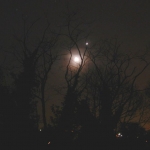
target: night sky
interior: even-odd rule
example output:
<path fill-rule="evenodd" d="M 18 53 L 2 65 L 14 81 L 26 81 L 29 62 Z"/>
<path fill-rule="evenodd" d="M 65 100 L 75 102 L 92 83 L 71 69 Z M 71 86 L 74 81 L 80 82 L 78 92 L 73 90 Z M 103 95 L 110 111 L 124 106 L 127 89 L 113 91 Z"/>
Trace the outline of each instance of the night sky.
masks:
<path fill-rule="evenodd" d="M 93 0 L 95 1 L 89 0 L 69 0 L 70 9 L 74 10 L 84 15 L 87 20 L 95 19 L 94 30 L 98 37 L 107 38 L 112 38 L 116 37 L 127 47 L 131 49 L 133 48 L 139 49 L 145 47 L 149 43 L 150 29 L 150 9 L 149 11 L 150 4 L 149 0 L 142 0 L 144 1 L 138 0 L 133 1 L 127 0 Z M 0 11 L 0 18 L 1 22 L 0 26 L 1 30 L 0 37 L 1 41 L 6 40 L 11 37 L 15 29 L 19 27 L 21 21 L 22 15 L 29 17 L 30 19 L 34 19 L 39 17 L 48 16 L 49 20 L 54 24 L 56 24 L 60 21 L 61 13 L 65 11 L 67 2 L 66 0 L 31 0 L 33 1 L 25 0 L 1 0 Z"/>
<path fill-rule="evenodd" d="M 104 38 L 102 39 L 109 38 L 117 38 L 121 44 L 122 48 L 128 51 L 133 51 L 144 50 L 150 43 L 150 0 L 68 0 L 69 2 L 67 3 L 67 0 L 0 0 L 0 5 L 0 46 L 4 49 L 9 49 L 9 48 L 13 42 L 13 36 L 14 32 L 19 33 L 22 25 L 22 15 L 30 20 L 34 20 L 40 16 L 41 19 L 47 17 L 50 22 L 52 26 L 58 25 L 62 22 L 61 17 L 62 12 L 65 12 L 67 4 L 69 5 L 70 10 L 76 11 L 86 18 L 84 20 L 91 20 L 94 22 L 91 28 L 93 38 Z M 47 105 L 47 111 L 49 107 L 50 109 L 50 104 L 55 101 L 56 103 L 55 94 L 52 96 L 50 96 L 50 101 Z M 148 72 L 143 76 L 150 77 L 150 72 Z M 4 54 L 1 51 L 1 58 Z M 40 26 L 44 26 L 41 21 Z M 57 68 L 53 71 L 56 73 Z M 9 60 L 8 56 L 6 60 Z M 57 79 L 61 79 L 58 76 Z M 49 115 L 46 117 L 49 118 Z M 142 79 L 140 82 L 142 83 Z"/>

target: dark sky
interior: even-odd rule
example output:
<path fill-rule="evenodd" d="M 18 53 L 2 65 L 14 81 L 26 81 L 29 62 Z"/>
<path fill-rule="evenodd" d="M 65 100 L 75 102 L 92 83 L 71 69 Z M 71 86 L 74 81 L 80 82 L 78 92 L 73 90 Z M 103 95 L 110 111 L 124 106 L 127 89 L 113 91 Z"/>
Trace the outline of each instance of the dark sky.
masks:
<path fill-rule="evenodd" d="M 92 28 L 93 34 L 96 38 L 117 38 L 122 43 L 122 47 L 130 51 L 142 50 L 146 48 L 146 46 L 150 44 L 150 0 L 68 0 L 69 2 L 67 4 L 67 0 L 1 0 L 0 3 L 0 45 L 7 49 L 12 43 L 13 34 L 22 27 L 22 16 L 31 19 L 29 20 L 34 20 L 39 17 L 41 18 L 48 17 L 52 25 L 58 25 L 61 21 L 61 17 L 62 13 L 66 11 L 66 5 L 69 5 L 70 10 L 74 10 L 81 14 L 81 15 L 85 17 L 85 20 L 94 20 L 93 29 Z M 50 106 L 50 104 L 47 104 L 47 110 Z M 145 76 L 149 76 L 150 74 L 146 74 Z"/>
<path fill-rule="evenodd" d="M 135 48 L 139 49 L 145 47 L 149 42 L 150 38 L 150 1 L 148 0 L 107 0 L 68 0 L 70 9 L 74 10 L 78 10 L 78 12 L 85 16 L 87 20 L 95 19 L 94 32 L 99 36 L 103 38 L 109 38 L 116 37 L 128 48 Z M 29 17 L 30 19 L 34 19 L 39 17 L 48 16 L 49 20 L 54 24 L 58 23 L 62 12 L 64 12 L 66 8 L 67 0 L 9 0 L 1 0 L 0 5 L 0 18 L 1 22 L 0 27 L 0 40 L 2 41 L 7 38 L 11 36 L 14 31 L 14 28 L 18 28 L 21 21 L 22 15 Z"/>

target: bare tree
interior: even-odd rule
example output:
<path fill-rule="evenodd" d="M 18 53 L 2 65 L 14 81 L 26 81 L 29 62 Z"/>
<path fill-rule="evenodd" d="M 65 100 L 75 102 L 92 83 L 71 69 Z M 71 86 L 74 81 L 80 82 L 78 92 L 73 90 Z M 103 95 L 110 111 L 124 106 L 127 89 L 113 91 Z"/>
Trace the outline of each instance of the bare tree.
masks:
<path fill-rule="evenodd" d="M 53 53 L 55 49 L 54 48 L 58 39 L 58 35 L 60 34 L 57 34 L 53 31 L 50 28 L 50 23 L 46 20 L 44 29 L 42 31 L 40 28 L 39 32 L 35 31 L 36 27 L 40 27 L 38 25 L 40 19 L 35 20 L 35 21 L 30 24 L 28 23 L 27 19 L 23 19 L 23 35 L 21 35 L 21 37 L 15 35 L 15 39 L 17 40 L 18 44 L 15 44 L 18 46 L 13 46 L 14 50 L 12 53 L 20 64 L 24 74 L 27 74 L 21 79 L 25 81 L 20 82 L 20 87 L 26 86 L 24 90 L 24 96 L 22 95 L 24 98 L 30 94 L 26 92 L 28 91 L 32 91 L 32 98 L 31 96 L 32 101 L 36 99 L 34 98 L 38 98 L 41 100 L 42 106 L 42 114 L 44 126 L 45 127 L 47 126 L 45 114 L 45 89 L 48 78 L 49 73 L 53 64 L 57 57 L 57 53 L 55 51 L 55 54 Z M 33 87 L 28 87 L 34 85 L 32 84 L 36 85 Z M 31 85 L 27 85 L 28 83 Z"/>
<path fill-rule="evenodd" d="M 66 57 L 68 57 L 68 62 L 65 71 L 65 75 L 66 89 L 66 93 L 64 98 L 64 102 L 62 102 L 62 106 L 60 110 L 56 108 L 54 106 L 52 110 L 55 114 L 55 120 L 57 123 L 57 128 L 61 133 L 60 140 L 61 141 L 65 138 L 66 141 L 71 141 L 74 137 L 75 136 L 72 137 L 74 131 L 75 131 L 77 127 L 77 123 L 76 116 L 78 107 L 82 96 L 81 96 L 86 86 L 86 82 L 82 80 L 82 76 L 84 71 L 84 67 L 87 60 L 87 56 L 86 56 L 88 49 L 88 41 L 87 43 L 88 34 L 85 34 L 83 28 L 82 30 L 83 25 L 80 21 L 79 23 L 77 18 L 76 20 L 76 13 L 69 13 L 69 15 L 67 15 L 65 25 L 63 25 L 64 33 L 61 34 L 62 38 L 66 40 L 67 42 L 64 46 L 68 51 Z M 63 138 L 61 136 L 65 136 Z M 65 133 L 63 132 L 66 131 Z"/>
<path fill-rule="evenodd" d="M 150 96 L 149 92 L 150 94 L 150 84 L 148 84 L 145 88 L 144 90 L 143 90 L 138 91 L 141 93 L 141 98 L 142 102 L 139 108 L 138 107 L 137 119 L 139 124 L 143 127 L 145 127 L 148 123 L 149 125 L 150 118 L 149 114 L 150 106 L 150 102 L 149 100 Z"/>
<path fill-rule="evenodd" d="M 15 84 L 14 99 L 15 99 L 18 110 L 19 111 L 18 114 L 22 115 L 21 120 L 18 115 L 18 120 L 20 121 L 19 126 L 21 126 L 17 128 L 24 128 L 28 130 L 29 129 L 31 125 L 29 122 L 30 118 L 34 118 L 35 120 L 35 111 L 34 111 L 36 106 L 34 101 L 33 101 L 35 97 L 34 94 L 38 86 L 38 83 L 36 75 L 36 70 L 38 59 L 40 56 L 40 47 L 44 39 L 45 33 L 45 31 L 40 41 L 37 46 L 33 48 L 31 42 L 30 31 L 31 33 L 32 29 L 37 22 L 39 20 L 35 20 L 28 28 L 27 25 L 27 20 L 25 19 L 23 19 L 24 23 L 23 24 L 23 36 L 19 37 L 15 35 L 15 38 L 17 41 L 16 45 L 14 46 L 12 51 L 11 52 L 14 56 L 14 58 L 18 61 L 15 65 L 15 67 L 18 62 L 20 63 L 20 71 L 18 68 L 17 72 L 19 72 L 17 76 L 16 73 L 12 74 L 14 78 L 15 82 Z M 27 125 L 24 127 L 25 123 Z"/>
<path fill-rule="evenodd" d="M 39 59 L 39 64 L 37 68 L 37 76 L 39 80 L 40 84 L 40 90 L 38 94 L 37 93 L 36 97 L 39 98 L 42 104 L 42 114 L 44 126 L 45 129 L 47 127 L 46 114 L 46 107 L 45 109 L 46 101 L 45 97 L 46 85 L 49 78 L 49 74 L 52 68 L 52 66 L 58 57 L 58 56 L 55 46 L 56 48 L 56 43 L 58 42 L 58 38 L 59 34 L 56 34 L 47 41 L 44 41 L 41 48 L 43 52 Z"/>
<path fill-rule="evenodd" d="M 90 80 L 89 85 L 92 94 L 91 99 L 93 107 L 94 114 L 99 120 L 101 128 L 104 134 L 104 136 L 109 137 L 113 134 L 114 129 L 116 128 L 119 121 L 127 121 L 132 120 L 138 109 L 141 103 L 141 97 L 138 91 L 140 90 L 136 87 L 138 77 L 146 70 L 150 63 L 147 60 L 147 53 L 142 54 L 138 55 L 133 55 L 125 53 L 120 50 L 120 45 L 118 45 L 116 39 L 115 42 L 104 40 L 96 50 L 90 51 L 89 56 L 93 64 L 94 69 L 91 72 Z M 136 64 L 142 64 L 142 68 L 138 68 Z"/>

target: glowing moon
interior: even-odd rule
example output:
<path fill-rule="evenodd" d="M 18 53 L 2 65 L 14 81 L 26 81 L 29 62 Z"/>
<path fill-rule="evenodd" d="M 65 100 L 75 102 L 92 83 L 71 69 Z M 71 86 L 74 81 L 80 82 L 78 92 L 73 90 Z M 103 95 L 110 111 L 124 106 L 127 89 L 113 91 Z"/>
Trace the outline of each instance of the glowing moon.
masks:
<path fill-rule="evenodd" d="M 80 58 L 76 56 L 75 58 L 74 56 L 74 62 L 79 63 L 80 62 Z"/>

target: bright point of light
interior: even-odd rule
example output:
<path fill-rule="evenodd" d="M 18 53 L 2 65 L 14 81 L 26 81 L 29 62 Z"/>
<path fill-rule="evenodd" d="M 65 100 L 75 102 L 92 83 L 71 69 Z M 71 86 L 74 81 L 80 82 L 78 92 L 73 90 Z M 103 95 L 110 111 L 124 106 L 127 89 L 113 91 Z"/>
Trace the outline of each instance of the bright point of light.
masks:
<path fill-rule="evenodd" d="M 48 145 L 52 143 L 50 142 L 49 140 Z"/>
<path fill-rule="evenodd" d="M 86 42 L 86 45 L 88 45 L 88 42 Z"/>
<path fill-rule="evenodd" d="M 39 130 L 42 131 L 42 129 Z"/>
<path fill-rule="evenodd" d="M 124 136 L 120 133 L 119 133 L 115 136 L 117 137 L 119 137 L 117 138 Z"/>
<path fill-rule="evenodd" d="M 80 61 L 79 57 L 74 57 L 74 62 L 76 62 L 76 63 L 80 62 Z"/>

